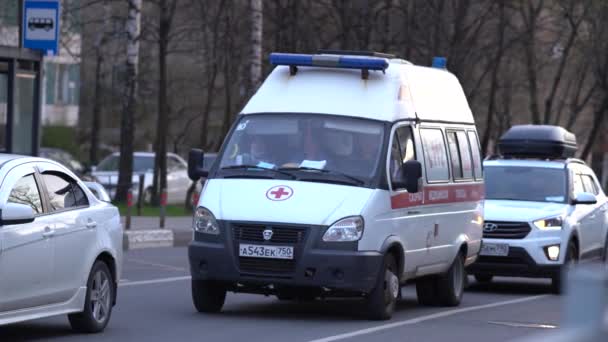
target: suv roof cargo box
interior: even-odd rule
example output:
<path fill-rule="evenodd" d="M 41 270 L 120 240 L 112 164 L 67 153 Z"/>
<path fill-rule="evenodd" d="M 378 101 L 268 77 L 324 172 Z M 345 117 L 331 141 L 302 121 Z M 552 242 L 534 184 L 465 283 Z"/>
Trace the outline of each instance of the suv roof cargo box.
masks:
<path fill-rule="evenodd" d="M 569 158 L 573 157 L 577 149 L 576 136 L 562 127 L 546 125 L 517 125 L 510 128 L 500 139 L 498 143 L 499 151 L 503 156 L 522 157 L 557 158 Z"/>

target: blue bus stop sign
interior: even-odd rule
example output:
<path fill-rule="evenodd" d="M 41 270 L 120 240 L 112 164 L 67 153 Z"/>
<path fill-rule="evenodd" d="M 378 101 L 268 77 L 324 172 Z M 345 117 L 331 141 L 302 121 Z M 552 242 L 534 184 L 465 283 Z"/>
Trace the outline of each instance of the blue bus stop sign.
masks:
<path fill-rule="evenodd" d="M 22 47 L 41 51 L 46 55 L 57 55 L 59 52 L 59 21 L 60 7 L 59 0 L 24 0 L 23 4 L 22 33 Z"/>

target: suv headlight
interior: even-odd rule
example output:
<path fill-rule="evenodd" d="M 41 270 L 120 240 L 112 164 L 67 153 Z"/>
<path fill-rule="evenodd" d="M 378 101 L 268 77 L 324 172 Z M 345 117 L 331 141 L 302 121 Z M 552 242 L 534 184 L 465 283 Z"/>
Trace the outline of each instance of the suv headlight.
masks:
<path fill-rule="evenodd" d="M 362 216 L 353 216 L 344 218 L 336 222 L 328 228 L 323 237 L 323 241 L 328 242 L 343 242 L 358 241 L 362 236 L 364 229 L 364 222 Z"/>
<path fill-rule="evenodd" d="M 207 209 L 203 207 L 198 207 L 194 213 L 193 222 L 193 229 L 197 232 L 214 235 L 218 235 L 220 232 L 218 223 L 213 214 Z"/>
<path fill-rule="evenodd" d="M 562 229 L 563 220 L 562 216 L 557 216 L 559 217 L 555 217 L 544 219 L 538 220 L 533 222 L 536 227 L 541 230 L 557 230 Z"/>

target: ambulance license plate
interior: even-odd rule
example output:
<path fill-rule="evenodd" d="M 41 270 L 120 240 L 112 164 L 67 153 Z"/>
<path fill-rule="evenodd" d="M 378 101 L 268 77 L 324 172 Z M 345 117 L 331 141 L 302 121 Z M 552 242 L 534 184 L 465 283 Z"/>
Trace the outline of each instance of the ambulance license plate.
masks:
<path fill-rule="evenodd" d="M 273 259 L 286 259 L 290 260 L 294 258 L 294 248 L 285 246 L 266 246 L 262 245 L 240 244 L 239 247 L 239 256 L 244 257 L 270 258 Z"/>
<path fill-rule="evenodd" d="M 480 253 L 480 255 L 485 256 L 508 256 L 509 252 L 509 245 L 507 244 L 493 243 L 483 243 Z"/>

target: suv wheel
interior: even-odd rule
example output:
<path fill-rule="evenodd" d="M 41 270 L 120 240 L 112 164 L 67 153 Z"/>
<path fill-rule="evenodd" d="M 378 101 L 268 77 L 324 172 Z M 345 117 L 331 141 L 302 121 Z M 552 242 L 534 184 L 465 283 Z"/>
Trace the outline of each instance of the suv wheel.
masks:
<path fill-rule="evenodd" d="M 488 283 L 492 281 L 493 277 L 493 275 L 482 274 L 478 274 L 474 276 L 477 282 L 482 283 Z"/>
<path fill-rule="evenodd" d="M 84 308 L 83 312 L 67 315 L 71 326 L 75 331 L 86 333 L 95 333 L 103 331 L 110 320 L 115 292 L 115 283 L 108 267 L 103 261 L 96 261 L 92 269 L 87 282 L 87 289 Z"/>
<path fill-rule="evenodd" d="M 205 313 L 216 313 L 220 311 L 224 305 L 227 291 L 225 286 L 223 284 L 207 280 L 195 280 L 193 279 L 191 283 L 192 289 L 192 297 L 193 303 L 198 312 Z"/>
<path fill-rule="evenodd" d="M 394 312 L 400 292 L 400 281 L 398 273 L 397 264 L 395 258 L 391 253 L 384 257 L 383 267 L 378 277 L 375 287 L 366 299 L 368 317 L 373 320 L 389 320 Z"/>
<path fill-rule="evenodd" d="M 567 270 L 572 267 L 578 263 L 578 255 L 577 248 L 574 242 L 570 241 L 568 244 L 568 246 L 565 257 L 564 262 L 559 271 L 552 277 L 551 290 L 554 294 L 561 294 L 563 291 L 563 279 Z"/>

